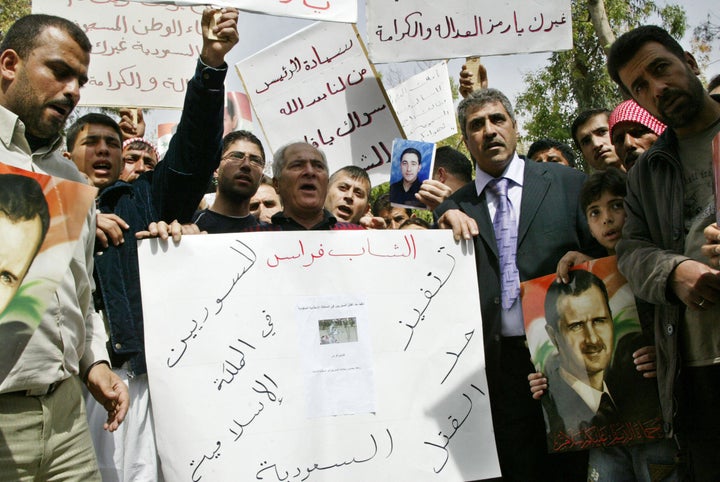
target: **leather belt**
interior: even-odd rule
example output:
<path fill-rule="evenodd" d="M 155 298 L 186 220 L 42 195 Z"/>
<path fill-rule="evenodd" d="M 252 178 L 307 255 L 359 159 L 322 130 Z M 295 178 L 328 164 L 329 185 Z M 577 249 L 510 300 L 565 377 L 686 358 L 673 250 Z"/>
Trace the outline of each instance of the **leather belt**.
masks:
<path fill-rule="evenodd" d="M 62 380 L 40 387 L 26 390 L 22 390 L 1 394 L 4 395 L 18 395 L 31 397 L 46 396 L 52 394 L 60 385 L 64 380 Z"/>

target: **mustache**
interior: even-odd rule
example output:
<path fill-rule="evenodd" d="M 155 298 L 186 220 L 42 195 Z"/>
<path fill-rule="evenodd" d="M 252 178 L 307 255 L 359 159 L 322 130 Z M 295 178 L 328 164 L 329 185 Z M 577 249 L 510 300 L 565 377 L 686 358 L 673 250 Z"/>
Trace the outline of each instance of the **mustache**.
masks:
<path fill-rule="evenodd" d="M 604 342 L 600 341 L 594 343 L 589 342 L 585 342 L 585 345 L 582 351 L 587 354 L 588 353 L 595 353 L 606 349 L 606 346 Z"/>
<path fill-rule="evenodd" d="M 487 149 L 491 147 L 499 146 L 504 147 L 505 143 L 495 139 L 483 142 L 483 146 L 482 144 L 483 149 Z"/>
<path fill-rule="evenodd" d="M 62 98 L 64 99 L 51 100 L 44 105 L 49 106 L 54 106 L 58 107 L 65 108 L 69 111 L 73 110 L 76 104 L 71 99 L 67 98 Z"/>
<path fill-rule="evenodd" d="M 664 91 L 660 97 L 658 101 L 658 106 L 661 111 L 670 104 L 677 100 L 680 96 L 684 95 L 684 92 L 678 89 L 669 89 Z"/>

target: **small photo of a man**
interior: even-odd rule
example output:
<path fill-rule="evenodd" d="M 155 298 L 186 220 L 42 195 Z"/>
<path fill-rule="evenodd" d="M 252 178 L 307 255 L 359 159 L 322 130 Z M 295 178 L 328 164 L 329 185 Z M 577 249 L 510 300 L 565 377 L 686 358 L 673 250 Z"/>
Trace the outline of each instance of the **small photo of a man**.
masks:
<path fill-rule="evenodd" d="M 390 201 L 393 206 L 411 208 L 428 209 L 416 196 L 423 181 L 429 179 L 431 176 L 436 146 L 432 143 L 400 139 L 393 140 L 390 186 Z"/>
<path fill-rule="evenodd" d="M 1 174 L 0 179 L 0 239 L 0 315 L 4 312 L 21 285 L 31 265 L 43 242 L 49 227 L 50 219 L 48 205 L 41 186 L 34 178 L 13 174 Z"/>

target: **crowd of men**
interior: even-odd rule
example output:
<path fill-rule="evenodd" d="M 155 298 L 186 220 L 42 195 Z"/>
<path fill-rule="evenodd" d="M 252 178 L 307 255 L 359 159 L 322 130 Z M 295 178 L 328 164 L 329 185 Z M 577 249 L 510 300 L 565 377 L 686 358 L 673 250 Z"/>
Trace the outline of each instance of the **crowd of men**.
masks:
<path fill-rule="evenodd" d="M 408 203 L 434 210 L 435 227 L 452 229 L 457 241 L 474 243 L 491 409 L 502 480 L 720 480 L 720 466 L 713 458 L 720 446 L 720 416 L 713 403 L 720 400 L 720 233 L 716 221 L 711 141 L 720 131 L 720 98 L 703 89 L 696 61 L 665 30 L 647 25 L 620 36 L 609 51 L 608 71 L 627 100 L 613 108 L 584 111 L 571 124 L 572 139 L 593 175 L 578 171 L 573 148 L 552 139 L 538 139 L 524 157 L 518 150 L 518 128 L 513 107 L 502 91 L 484 86 L 475 91 L 467 74 L 460 75 L 463 98 L 456 110 L 462 138 L 473 162 L 451 147 L 438 148 L 432 178 L 418 183 L 419 152 L 409 149 L 402 155 L 403 180 L 390 187 Z M 82 116 L 61 134 L 87 80 L 92 45 L 77 24 L 54 16 L 34 15 L 21 18 L 5 33 L 0 50 L 0 163 L 89 184 L 99 189 L 67 272 L 22 354 L 0 382 L 0 480 L 161 480 L 147 374 L 136 239 L 151 236 L 179 240 L 183 234 L 291 230 L 426 229 L 432 226 L 383 195 L 371 203 L 371 183 L 366 171 L 351 163 L 331 174 L 324 152 L 305 142 L 290 142 L 273 153 L 271 178 L 265 175 L 267 160 L 262 142 L 249 131 L 223 132 L 225 56 L 239 40 L 236 8 L 223 8 L 213 27 L 211 10 L 202 13 L 202 49 L 186 93 L 182 117 L 163 159 L 144 137 L 144 120 L 122 110 L 120 122 L 99 112 Z M 645 339 L 628 351 L 625 368 L 659 398 L 667 440 L 638 449 L 618 448 L 548 455 L 543 407 L 564 412 L 568 407 L 545 392 L 566 383 L 569 375 L 593 374 L 585 390 L 596 395 L 592 414 L 599 414 L 607 403 L 621 405 L 619 394 L 606 402 L 609 360 L 623 343 L 614 339 L 607 292 L 594 277 L 570 270 L 576 263 L 617 253 L 619 266 L 637 298 Z M 560 358 L 553 373 L 537 373 L 530 359 L 520 298 L 520 282 L 557 272 L 557 285 L 548 297 L 548 332 Z M 43 209 L 17 214 L 4 204 L 5 186 L 0 193 L 1 241 L 35 253 L 48 230 Z M 566 333 L 571 315 L 589 319 L 583 335 Z M 41 240 L 22 244 L 4 234 L 21 222 L 23 236 Z M 0 258 L 3 279 L 24 277 L 26 265 L 10 270 Z M 582 314 L 583 296 L 599 299 L 600 312 Z M 211 181 L 215 186 L 214 200 L 202 210 L 198 208 Z M 19 190 L 29 207 L 37 195 Z"/>

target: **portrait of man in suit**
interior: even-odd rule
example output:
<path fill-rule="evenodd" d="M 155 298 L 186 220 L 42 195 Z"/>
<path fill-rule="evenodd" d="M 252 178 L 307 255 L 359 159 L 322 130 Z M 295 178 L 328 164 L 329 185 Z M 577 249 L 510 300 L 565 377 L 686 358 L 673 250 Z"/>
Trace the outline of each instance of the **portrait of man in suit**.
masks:
<path fill-rule="evenodd" d="M 551 420 L 549 425 L 557 430 L 561 427 L 575 431 L 586 425 L 604 425 L 617 421 L 618 413 L 605 379 L 611 362 L 614 346 L 614 325 L 606 286 L 600 278 L 587 270 L 574 270 L 569 273 L 570 283 L 552 283 L 548 289 L 545 300 L 546 331 L 558 353 L 556 363 L 547 372 L 551 396 L 547 397 L 548 404 L 555 404 L 548 411 L 550 417 L 558 417 L 562 420 Z"/>
<path fill-rule="evenodd" d="M 619 293 L 628 287 L 624 279 L 618 286 L 618 272 L 613 270 L 615 296 L 593 268 L 569 270 L 567 283 L 553 281 L 548 287 L 543 301 L 545 330 L 557 353 L 548 354 L 543 370 L 547 379 L 547 393 L 540 399 L 545 413 L 548 446 L 554 453 L 623 444 L 637 444 L 662 438 L 660 411 L 655 378 L 645 376 L 636 367 L 633 354 L 648 343 L 649 334 L 640 332 L 633 298 Z M 610 301 L 619 295 L 615 305 L 618 314 L 614 317 Z M 644 431 L 622 431 L 631 426 L 644 426 Z"/>
<path fill-rule="evenodd" d="M 2 174 L 0 178 L 0 230 L 2 237 L 0 244 L 0 314 L 2 314 L 20 287 L 30 266 L 42 244 L 48 229 L 50 220 L 48 205 L 40 185 L 34 178 L 13 174 Z"/>

